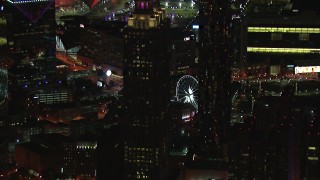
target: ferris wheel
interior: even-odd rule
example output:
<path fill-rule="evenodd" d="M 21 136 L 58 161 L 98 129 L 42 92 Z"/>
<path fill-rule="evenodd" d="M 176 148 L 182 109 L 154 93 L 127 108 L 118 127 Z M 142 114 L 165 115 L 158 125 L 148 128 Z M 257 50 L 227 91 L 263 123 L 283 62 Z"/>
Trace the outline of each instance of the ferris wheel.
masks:
<path fill-rule="evenodd" d="M 198 108 L 198 82 L 194 77 L 189 75 L 184 75 L 186 76 L 182 76 L 177 83 L 176 88 L 176 97 L 178 102 L 187 103 L 189 103 L 193 105 L 197 112 Z"/>

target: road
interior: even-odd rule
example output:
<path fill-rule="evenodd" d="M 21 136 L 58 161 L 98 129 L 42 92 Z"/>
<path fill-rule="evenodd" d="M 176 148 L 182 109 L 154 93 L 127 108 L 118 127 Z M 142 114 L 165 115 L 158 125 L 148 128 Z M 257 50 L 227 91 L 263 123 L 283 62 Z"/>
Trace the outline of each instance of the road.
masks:
<path fill-rule="evenodd" d="M 68 55 L 60 52 L 56 52 L 56 58 L 60 60 L 64 63 L 68 65 L 69 65 L 70 69 L 73 71 L 81 71 L 88 70 L 92 69 L 90 67 L 81 65 L 81 64 L 74 59 Z"/>

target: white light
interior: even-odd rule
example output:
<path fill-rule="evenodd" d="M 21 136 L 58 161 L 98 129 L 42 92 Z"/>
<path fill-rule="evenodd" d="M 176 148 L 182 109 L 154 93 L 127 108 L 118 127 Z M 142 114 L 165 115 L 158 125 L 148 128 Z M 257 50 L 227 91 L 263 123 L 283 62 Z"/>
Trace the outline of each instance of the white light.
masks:
<path fill-rule="evenodd" d="M 193 94 L 194 92 L 189 86 L 188 91 L 189 92 L 185 92 L 185 96 L 184 99 L 185 97 L 184 103 L 193 103 L 191 104 L 195 103 L 194 95 Z"/>
<path fill-rule="evenodd" d="M 107 76 L 111 76 L 112 73 L 111 70 L 107 70 L 106 73 Z"/>
<path fill-rule="evenodd" d="M 320 66 L 304 66 L 300 67 L 298 66 L 296 67 L 295 68 L 295 74 L 306 73 L 311 73 L 320 72 Z"/>
<path fill-rule="evenodd" d="M 165 6 L 168 6 L 168 2 L 167 3 L 166 1 Z"/>
<path fill-rule="evenodd" d="M 193 25 L 193 29 L 199 29 L 199 25 Z"/>
<path fill-rule="evenodd" d="M 103 82 L 97 81 L 97 85 L 98 87 L 102 87 L 103 84 L 101 83 Z"/>

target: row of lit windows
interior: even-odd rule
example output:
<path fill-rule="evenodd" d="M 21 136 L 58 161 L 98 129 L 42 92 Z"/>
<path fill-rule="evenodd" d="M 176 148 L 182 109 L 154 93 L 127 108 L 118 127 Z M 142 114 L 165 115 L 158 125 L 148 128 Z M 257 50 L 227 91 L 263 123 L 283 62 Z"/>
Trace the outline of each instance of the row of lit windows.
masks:
<path fill-rule="evenodd" d="M 128 162 L 131 163 L 131 162 L 136 163 L 144 163 L 151 164 L 154 162 L 151 160 L 138 160 L 140 159 L 134 160 L 130 160 L 129 158 Z"/>
<path fill-rule="evenodd" d="M 96 145 L 92 146 L 88 145 L 81 145 L 77 146 L 77 149 L 96 149 L 97 146 Z"/>
<path fill-rule="evenodd" d="M 308 157 L 308 160 L 315 161 L 319 160 L 318 159 L 318 157 Z"/>
<path fill-rule="evenodd" d="M 289 33 L 320 33 L 320 28 L 288 28 L 272 27 L 248 27 L 248 32 L 272 32 Z"/>
<path fill-rule="evenodd" d="M 136 175 L 136 179 L 148 179 L 149 177 L 150 176 L 144 175 Z M 131 177 L 129 174 L 129 179 Z"/>
<path fill-rule="evenodd" d="M 147 67 L 152 67 L 152 65 L 147 66 L 143 64 L 139 65 L 141 64 L 133 64 L 133 67 L 140 67 L 141 65 L 142 68 Z"/>
<path fill-rule="evenodd" d="M 285 53 L 296 54 L 294 53 L 303 54 L 307 54 L 314 53 L 318 54 L 320 53 L 320 49 L 308 48 L 278 48 L 260 47 L 248 47 L 247 50 L 249 52 L 272 53 Z"/>
<path fill-rule="evenodd" d="M 8 0 L 8 2 L 16 4 L 17 3 L 29 3 L 40 2 L 43 1 L 41 2 L 46 1 L 51 1 L 49 0 L 28 0 L 14 1 Z"/>
<path fill-rule="evenodd" d="M 49 96 L 40 96 L 39 98 L 40 100 L 47 99 L 51 99 L 58 100 L 63 99 L 67 99 L 68 96 L 67 95 L 63 95 L 59 96 L 47 95 Z"/>
<path fill-rule="evenodd" d="M 133 60 L 133 63 L 148 64 L 152 64 L 152 62 L 144 60 L 144 58 L 140 59 L 140 58 L 138 55 L 136 60 Z"/>
<path fill-rule="evenodd" d="M 126 146 L 125 148 L 130 150 L 134 150 L 141 151 L 139 150 L 144 151 L 153 151 L 153 148 L 146 148 L 134 147 L 130 147 Z M 158 150 L 157 149 L 159 148 L 156 148 L 157 152 Z"/>
<path fill-rule="evenodd" d="M 134 160 L 149 160 L 154 159 L 158 157 L 157 154 L 155 157 L 153 153 L 154 152 L 148 151 L 150 152 L 135 152 L 129 151 L 125 153 L 125 158 L 131 160 L 129 159 Z"/>

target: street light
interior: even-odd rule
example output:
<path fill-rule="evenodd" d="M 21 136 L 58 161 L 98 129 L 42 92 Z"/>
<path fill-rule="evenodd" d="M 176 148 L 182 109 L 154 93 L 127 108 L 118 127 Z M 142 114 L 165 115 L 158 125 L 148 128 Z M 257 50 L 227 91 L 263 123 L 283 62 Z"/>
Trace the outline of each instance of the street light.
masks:
<path fill-rule="evenodd" d="M 106 74 L 108 77 L 112 75 L 112 74 L 111 70 L 107 70 L 106 73 Z"/>

